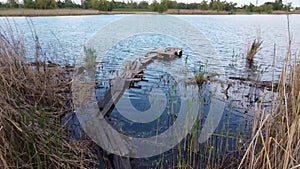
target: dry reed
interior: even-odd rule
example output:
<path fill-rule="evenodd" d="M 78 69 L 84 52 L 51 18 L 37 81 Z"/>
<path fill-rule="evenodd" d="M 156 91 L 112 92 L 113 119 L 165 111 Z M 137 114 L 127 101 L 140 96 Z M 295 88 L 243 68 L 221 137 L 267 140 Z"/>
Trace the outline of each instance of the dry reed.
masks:
<path fill-rule="evenodd" d="M 257 110 L 258 115 L 253 126 L 253 137 L 243 158 L 238 168 L 247 168 L 251 169 L 258 168 L 278 168 L 282 169 L 293 168 L 300 168 L 300 99 L 300 70 L 299 59 L 296 54 L 294 59 L 291 55 L 292 38 L 289 30 L 289 37 L 288 47 L 280 79 L 280 81 L 277 93 L 276 105 L 270 112 L 266 112 L 263 108 Z"/>
<path fill-rule="evenodd" d="M 66 94 L 70 92 L 70 80 L 65 69 L 58 67 L 49 67 L 43 63 L 39 71 L 36 66 L 28 65 L 23 57 L 24 46 L 21 40 L 11 36 L 11 37 L 0 34 L 0 130 L 0 167 L 5 169 L 10 168 L 88 168 L 95 167 L 96 158 L 89 148 L 90 141 L 77 141 L 71 140 L 66 129 L 62 123 L 62 117 L 72 110 L 66 103 L 68 99 Z"/>

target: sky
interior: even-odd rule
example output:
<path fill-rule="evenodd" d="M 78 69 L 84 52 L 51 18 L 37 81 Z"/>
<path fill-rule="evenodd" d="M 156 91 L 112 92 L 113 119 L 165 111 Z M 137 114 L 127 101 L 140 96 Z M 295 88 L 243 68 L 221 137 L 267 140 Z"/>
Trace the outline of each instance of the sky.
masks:
<path fill-rule="evenodd" d="M 256 4 L 256 0 L 225 0 L 228 2 L 235 2 L 240 6 L 244 4 L 250 4 L 251 1 L 252 4 Z M 288 2 L 292 2 L 292 6 L 296 7 L 300 7 L 300 0 L 283 0 L 284 3 Z M 190 3 L 197 2 L 202 2 L 202 0 L 175 0 L 178 2 Z M 258 0 L 258 5 L 260 5 L 266 2 L 275 2 L 275 0 Z M 71 0 L 77 3 L 80 3 L 80 0 Z M 5 2 L 8 0 L 0 0 L 0 2 Z M 143 1 L 141 0 L 132 0 L 138 2 Z M 145 0 L 148 1 L 150 3 L 154 0 Z M 123 1 L 123 0 L 114 0 L 117 1 Z M 128 0 L 124 0 L 124 1 L 125 2 L 129 1 Z M 159 1 L 161 0 L 156 0 Z M 211 0 L 206 0 L 209 1 Z"/>

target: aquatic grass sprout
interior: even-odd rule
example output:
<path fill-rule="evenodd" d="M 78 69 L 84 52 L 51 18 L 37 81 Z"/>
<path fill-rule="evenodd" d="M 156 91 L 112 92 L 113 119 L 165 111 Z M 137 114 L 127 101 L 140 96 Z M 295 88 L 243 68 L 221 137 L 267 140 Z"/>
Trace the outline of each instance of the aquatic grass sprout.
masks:
<path fill-rule="evenodd" d="M 84 53 L 85 59 L 84 57 L 85 61 L 85 66 L 87 69 L 91 69 L 95 67 L 96 65 L 96 59 L 97 57 L 95 53 L 95 50 L 94 50 L 90 48 L 84 47 Z"/>
<path fill-rule="evenodd" d="M 205 77 L 206 73 L 204 65 L 200 65 L 199 68 L 198 72 L 195 76 L 195 80 L 197 84 L 202 84 L 202 83 L 207 81 L 207 78 Z"/>
<path fill-rule="evenodd" d="M 256 55 L 262 48 L 262 46 L 261 46 L 263 41 L 259 38 L 256 38 L 251 44 L 249 48 L 247 50 L 246 54 L 246 58 L 248 62 L 253 63 L 254 59 Z"/>

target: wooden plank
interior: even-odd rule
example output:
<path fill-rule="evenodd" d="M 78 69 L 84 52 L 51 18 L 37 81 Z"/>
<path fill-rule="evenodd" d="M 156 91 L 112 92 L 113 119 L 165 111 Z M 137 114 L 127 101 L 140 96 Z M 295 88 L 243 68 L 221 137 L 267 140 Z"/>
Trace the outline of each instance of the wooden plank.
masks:
<path fill-rule="evenodd" d="M 128 88 L 130 83 L 124 79 L 122 78 L 117 78 L 119 79 L 114 79 L 112 88 L 109 91 L 110 94 L 107 94 L 107 97 L 102 100 L 100 104 L 100 105 L 104 107 L 100 108 L 102 109 L 100 113 L 103 117 L 112 109 L 121 97 L 126 89 Z M 98 104 L 99 106 L 99 103 Z"/>
<path fill-rule="evenodd" d="M 131 82 L 138 82 L 143 80 L 140 78 L 132 78 L 130 79 L 126 79 L 126 81 Z"/>
<path fill-rule="evenodd" d="M 122 157 L 115 155 L 114 154 L 113 162 L 114 168 L 117 169 L 130 169 L 132 168 L 130 163 L 130 159 L 127 157 Z"/>
<path fill-rule="evenodd" d="M 101 111 L 101 114 L 104 116 L 112 109 L 124 93 L 127 88 L 129 88 L 130 84 L 132 84 L 135 82 L 142 81 L 143 72 L 147 67 L 150 63 L 152 63 L 155 59 L 159 59 L 170 60 L 177 58 L 179 53 L 181 54 L 183 49 L 179 48 L 166 48 L 164 49 L 155 49 L 150 51 L 142 58 L 137 59 L 129 63 L 125 64 L 124 69 L 123 67 L 123 72 L 119 78 L 114 78 L 112 81 L 112 88 L 105 94 L 104 99 L 99 102 L 98 104 Z"/>

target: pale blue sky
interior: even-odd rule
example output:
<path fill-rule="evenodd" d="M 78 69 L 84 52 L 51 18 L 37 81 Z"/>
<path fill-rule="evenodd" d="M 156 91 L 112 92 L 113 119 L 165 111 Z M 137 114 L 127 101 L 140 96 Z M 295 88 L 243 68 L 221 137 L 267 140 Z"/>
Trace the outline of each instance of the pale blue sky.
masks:
<path fill-rule="evenodd" d="M 256 0 L 225 0 L 228 2 L 234 2 L 238 3 L 238 6 L 245 4 L 249 4 L 251 2 L 252 4 L 256 4 Z M 300 0 L 283 0 L 284 3 L 288 2 L 292 2 L 293 6 L 296 6 L 300 7 Z M 191 3 L 194 2 L 200 2 L 203 0 L 177 0 L 177 2 Z M 275 2 L 275 0 L 258 0 L 258 3 L 259 5 L 262 4 L 266 2 Z M 72 1 L 80 3 L 80 0 L 74 0 Z M 0 2 L 5 2 L 8 0 L 0 0 Z M 138 2 L 143 1 L 141 0 L 132 0 Z M 145 0 L 148 1 L 150 3 L 154 0 Z M 129 1 L 130 0 L 125 0 L 123 1 L 125 2 Z M 115 0 L 116 1 L 122 1 L 124 0 Z M 156 1 L 161 1 L 159 0 L 158 0 Z M 209 0 L 208 0 L 206 1 L 211 1 Z M 21 1 L 23 0 L 19 0 Z"/>

